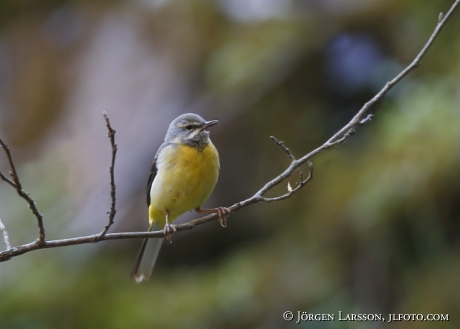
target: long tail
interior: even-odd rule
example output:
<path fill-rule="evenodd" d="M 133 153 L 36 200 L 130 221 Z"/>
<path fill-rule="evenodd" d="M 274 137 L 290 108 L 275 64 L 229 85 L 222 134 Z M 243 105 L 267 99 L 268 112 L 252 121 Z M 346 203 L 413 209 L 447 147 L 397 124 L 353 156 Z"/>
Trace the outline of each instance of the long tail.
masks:
<path fill-rule="evenodd" d="M 130 276 L 135 279 L 137 283 L 149 280 L 151 274 L 158 256 L 161 246 L 162 246 L 163 238 L 146 238 L 143 242 L 140 250 L 134 267 L 132 271 Z M 150 226 L 148 231 L 153 231 L 158 229 L 157 223 Z"/>

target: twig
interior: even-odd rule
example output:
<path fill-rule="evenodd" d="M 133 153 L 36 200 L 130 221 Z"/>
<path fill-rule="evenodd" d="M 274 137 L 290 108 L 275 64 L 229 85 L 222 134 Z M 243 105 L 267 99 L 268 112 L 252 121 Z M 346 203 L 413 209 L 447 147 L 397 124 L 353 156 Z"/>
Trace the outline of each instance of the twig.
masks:
<path fill-rule="evenodd" d="M 2 233 L 5 245 L 6 245 L 6 250 L 7 250 L 11 249 L 11 245 L 10 245 L 8 233 L 5 226 L 4 225 L 1 219 L 0 220 L 0 230 Z"/>
<path fill-rule="evenodd" d="M 0 144 L 3 148 L 7 156 L 10 166 L 11 170 L 10 175 L 12 177 L 12 181 L 8 179 L 1 173 L 1 178 L 15 188 L 19 196 L 26 200 L 29 204 L 29 208 L 37 219 L 39 232 L 39 236 L 36 242 L 40 245 L 44 244 L 45 238 L 45 232 L 42 215 L 39 212 L 33 199 L 29 195 L 29 194 L 24 191 L 20 182 L 10 150 L 6 143 L 0 138 Z"/>
<path fill-rule="evenodd" d="M 289 157 L 290 160 L 291 158 L 291 161 L 295 161 L 296 160 L 294 154 L 293 155 L 291 151 L 286 145 L 283 141 L 279 141 L 275 136 L 270 136 L 271 139 L 285 152 L 286 152 Z M 303 174 L 302 170 L 299 169 L 299 180 L 301 184 L 303 180 Z M 291 185 L 290 185 L 288 181 L 288 190 L 289 192 L 292 191 Z M 311 164 L 310 169 L 312 165 L 313 167 L 313 164 Z M 309 180 L 314 177 L 312 176 Z M 304 183 L 301 187 L 304 185 L 305 185 Z"/>
<path fill-rule="evenodd" d="M 328 146 L 327 144 L 326 149 L 337 145 L 342 144 L 350 137 L 356 133 L 356 129 L 355 128 L 351 128 L 340 138 L 332 142 L 328 143 Z M 364 124 L 364 120 L 363 120 L 359 122 L 361 123 L 359 124 Z"/>
<path fill-rule="evenodd" d="M 363 125 L 372 120 L 373 120 L 374 116 L 373 114 L 368 114 L 370 115 L 366 115 L 368 116 L 366 117 L 359 122 L 360 125 Z"/>
<path fill-rule="evenodd" d="M 111 202 L 110 210 L 108 212 L 108 222 L 98 236 L 98 240 L 102 239 L 109 229 L 113 223 L 116 212 L 115 206 L 116 204 L 116 186 L 114 180 L 114 169 L 117 150 L 117 145 L 115 142 L 115 135 L 116 131 L 111 127 L 109 119 L 107 113 L 103 111 L 103 115 L 105 119 L 108 132 L 108 137 L 110 141 L 112 149 L 111 164 L 109 170 L 110 174 Z"/>
<path fill-rule="evenodd" d="M 304 186 L 312 179 L 313 179 L 313 166 L 312 162 L 308 162 L 309 174 L 305 180 L 302 179 L 302 171 L 300 175 L 301 179 L 299 183 L 296 187 L 292 189 L 292 188 L 288 189 L 288 192 L 283 195 L 276 197 L 269 198 L 263 197 L 261 197 L 261 201 L 268 202 L 273 202 L 282 200 L 290 197 L 294 194 Z"/>
<path fill-rule="evenodd" d="M 1 172 L 0 173 L 0 178 L 4 181 L 6 182 L 13 187 L 16 188 L 16 187 L 15 183 L 11 180 L 5 175 Z"/>
<path fill-rule="evenodd" d="M 287 148 L 283 141 L 279 141 L 276 137 L 272 136 L 270 136 L 271 139 L 284 151 L 285 151 L 291 160 L 294 161 L 296 160 L 294 156 L 288 147 Z"/>
<path fill-rule="evenodd" d="M 447 13 L 439 22 L 429 39 L 420 52 L 415 58 L 414 61 L 392 80 L 387 83 L 370 101 L 366 103 L 348 123 L 328 140 L 324 144 L 297 160 L 293 160 L 286 170 L 266 184 L 258 191 L 254 195 L 247 199 L 232 205 L 229 209 L 233 212 L 253 204 L 263 201 L 267 202 L 278 201 L 290 197 L 310 180 L 313 176 L 313 169 L 310 160 L 320 152 L 344 142 L 354 133 L 354 129 L 359 125 L 370 121 L 370 117 L 368 113 L 369 109 L 386 95 L 390 89 L 421 63 L 422 59 L 452 14 L 457 8 L 460 3 L 460 0 L 456 0 Z M 152 232 L 133 232 L 98 234 L 82 237 L 67 239 L 48 241 L 44 241 L 40 244 L 36 243 L 31 243 L 11 248 L 8 250 L 0 253 L 0 262 L 5 261 L 11 258 L 37 249 L 50 248 L 89 243 L 94 243 L 105 240 L 125 239 L 136 238 L 152 238 L 165 236 L 162 230 Z M 263 195 L 289 177 L 299 168 L 307 162 L 311 172 L 305 180 L 301 180 L 298 186 L 290 190 L 286 194 L 273 198 L 265 198 Z M 188 230 L 218 218 L 218 214 L 214 213 L 201 218 L 196 219 L 184 224 L 175 226 L 177 231 Z M 115 211 L 114 184 L 111 184 L 113 194 L 111 210 Z M 109 228 L 114 218 L 109 216 Z M 115 153 L 113 151 L 112 168 L 113 169 L 114 158 Z M 279 145 L 286 151 L 287 147 Z M 15 180 L 13 184 L 17 184 Z"/>

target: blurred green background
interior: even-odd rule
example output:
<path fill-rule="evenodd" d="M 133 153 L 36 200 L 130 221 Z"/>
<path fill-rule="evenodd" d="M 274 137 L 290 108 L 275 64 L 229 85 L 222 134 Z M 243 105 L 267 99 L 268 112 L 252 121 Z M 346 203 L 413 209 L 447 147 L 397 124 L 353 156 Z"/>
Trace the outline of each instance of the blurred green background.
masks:
<path fill-rule="evenodd" d="M 207 119 L 221 120 L 210 134 L 221 155 L 221 174 L 217 187 L 206 206 L 229 206 L 250 196 L 289 164 L 287 156 L 269 139 L 270 134 L 286 142 L 296 156 L 304 155 L 324 142 L 389 80 L 413 59 L 431 34 L 440 12 L 445 12 L 454 1 L 338 0 L 130 0 L 68 0 L 4 0 L 0 2 L 0 136 L 11 146 L 25 190 L 31 193 L 44 217 L 48 240 L 98 233 L 106 222 L 106 212 L 110 206 L 109 183 L 110 146 L 102 114 L 106 110 L 116 131 L 119 150 L 116 164 L 117 216 L 111 231 L 143 231 L 148 227 L 144 192 L 150 164 L 171 120 L 183 112 L 195 112 Z M 329 150 L 314 159 L 315 179 L 293 197 L 280 203 L 255 205 L 232 214 L 227 230 L 214 222 L 174 236 L 173 244 L 164 246 L 150 282 L 136 285 L 128 276 L 142 240 L 115 241 L 31 252 L 0 264 L 0 328 L 259 328 L 460 328 L 460 108 L 460 41 L 460 12 L 456 12 L 420 66 L 374 108 L 376 117 L 342 146 Z M 450 314 L 449 322 L 300 322 L 285 322 L 281 315 L 286 311 L 316 313 L 387 313 Z M 0 217 L 9 233 L 12 246 L 30 242 L 37 237 L 36 220 L 12 188 L 0 181 Z M 9 171 L 4 152 L 0 152 L 0 171 Z M 273 197 L 287 191 L 284 185 L 269 193 Z M 180 217 L 179 223 L 198 217 L 192 213 Z"/>

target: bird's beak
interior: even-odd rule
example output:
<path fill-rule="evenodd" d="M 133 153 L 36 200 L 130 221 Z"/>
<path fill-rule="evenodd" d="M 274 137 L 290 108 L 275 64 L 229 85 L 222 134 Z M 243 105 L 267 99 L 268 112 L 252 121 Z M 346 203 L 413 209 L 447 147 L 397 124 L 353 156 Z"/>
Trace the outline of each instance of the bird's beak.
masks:
<path fill-rule="evenodd" d="M 218 120 L 213 120 L 209 121 L 205 121 L 202 126 L 201 129 L 202 130 L 204 130 L 211 126 L 212 126 L 218 123 Z"/>

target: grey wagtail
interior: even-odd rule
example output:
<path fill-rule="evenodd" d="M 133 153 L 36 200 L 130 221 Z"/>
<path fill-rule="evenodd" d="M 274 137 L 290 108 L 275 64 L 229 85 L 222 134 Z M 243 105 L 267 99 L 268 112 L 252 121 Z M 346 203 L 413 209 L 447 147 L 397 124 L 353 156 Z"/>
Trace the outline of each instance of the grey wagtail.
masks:
<path fill-rule="evenodd" d="M 225 228 L 227 215 L 231 212 L 228 208 L 220 207 L 213 209 L 200 209 L 212 192 L 217 182 L 220 167 L 218 151 L 210 140 L 208 128 L 218 123 L 218 120 L 206 121 L 197 114 L 188 113 L 178 116 L 169 126 L 164 142 L 160 147 L 155 156 L 150 173 L 147 186 L 147 201 L 149 213 L 149 231 L 157 230 L 162 228 L 167 240 L 171 241 L 171 234 L 176 232 L 176 228 L 171 223 L 179 216 L 187 211 L 194 209 L 197 213 L 212 212 L 218 213 L 221 225 Z M 131 275 L 138 282 L 149 279 L 164 238 L 148 238 L 144 240 Z"/>

